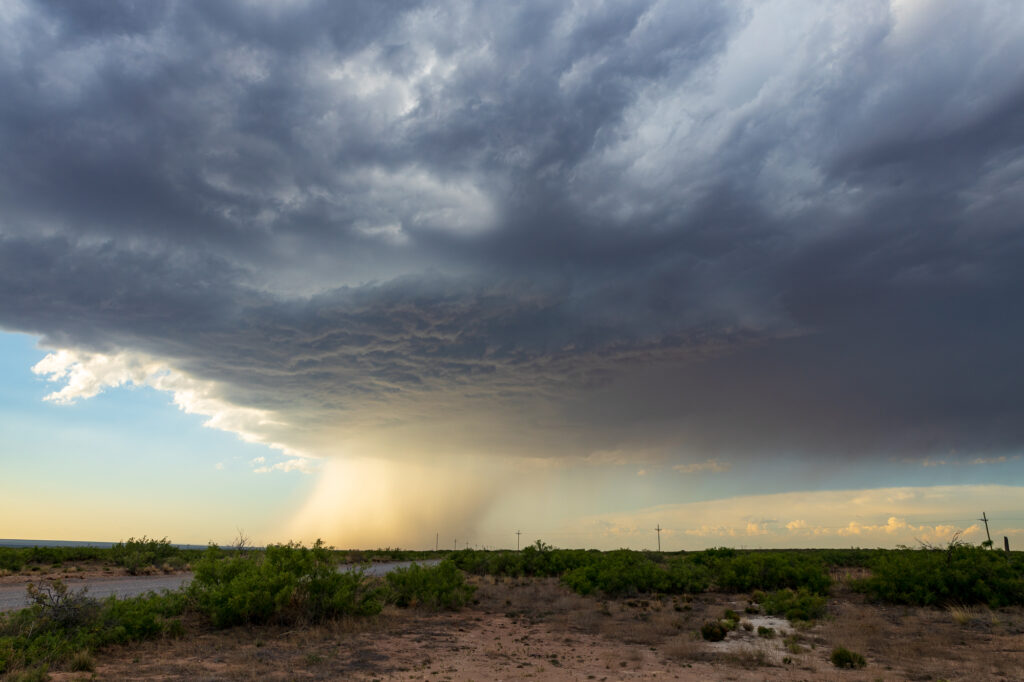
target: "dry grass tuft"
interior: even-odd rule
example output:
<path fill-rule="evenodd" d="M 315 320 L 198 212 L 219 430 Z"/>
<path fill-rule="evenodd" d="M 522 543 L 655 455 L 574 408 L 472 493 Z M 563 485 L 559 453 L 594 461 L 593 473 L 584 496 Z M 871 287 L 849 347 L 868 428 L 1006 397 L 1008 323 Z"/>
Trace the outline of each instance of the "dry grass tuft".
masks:
<path fill-rule="evenodd" d="M 973 621 L 979 621 L 984 619 L 986 609 L 974 606 L 950 605 L 947 609 L 954 622 L 962 626 L 968 625 Z"/>
<path fill-rule="evenodd" d="M 82 650 L 75 654 L 70 663 L 70 670 L 76 672 L 95 672 L 95 662 L 91 653 L 87 650 Z"/>
<path fill-rule="evenodd" d="M 662 647 L 662 652 L 668 659 L 679 662 L 686 662 L 704 660 L 707 658 L 704 648 L 699 640 L 695 639 L 692 635 L 682 635 L 672 640 Z"/>

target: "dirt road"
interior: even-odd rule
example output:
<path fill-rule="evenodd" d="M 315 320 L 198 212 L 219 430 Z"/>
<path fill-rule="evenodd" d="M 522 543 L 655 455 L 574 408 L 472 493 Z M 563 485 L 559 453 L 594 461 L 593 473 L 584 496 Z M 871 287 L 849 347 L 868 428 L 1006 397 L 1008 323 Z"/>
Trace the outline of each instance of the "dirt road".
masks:
<path fill-rule="evenodd" d="M 69 587 L 76 591 L 86 588 L 90 597 L 103 598 L 112 595 L 127 597 L 138 596 L 151 591 L 173 590 L 190 583 L 193 574 L 187 572 L 170 575 L 130 576 L 95 578 L 66 581 Z M 26 583 L 10 585 L 0 585 L 0 612 L 20 609 L 29 605 L 26 590 Z M 395 569 L 417 563 L 426 566 L 436 565 L 440 560 L 429 560 L 420 562 L 386 562 L 371 564 L 366 570 L 366 574 L 379 577 Z M 353 566 L 341 566 L 338 570 L 351 570 Z"/>

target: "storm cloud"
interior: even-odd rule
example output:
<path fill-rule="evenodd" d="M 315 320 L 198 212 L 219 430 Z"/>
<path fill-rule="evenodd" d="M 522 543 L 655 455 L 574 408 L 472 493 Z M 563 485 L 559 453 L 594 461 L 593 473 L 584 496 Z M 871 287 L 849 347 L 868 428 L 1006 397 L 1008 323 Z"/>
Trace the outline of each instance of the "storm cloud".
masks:
<path fill-rule="evenodd" d="M 1019 451 L 1024 443 L 1024 302 L 1024 16 L 1015 2 L 709 3 L 252 3 L 7 3 L 0 20 L 0 327 L 41 335 L 43 346 L 97 354 L 137 353 L 213 386 L 226 404 L 273 414 L 288 427 L 272 436 L 303 452 L 329 456 L 336 441 L 371 432 L 396 445 L 431 433 L 445 452 L 577 456 L 604 450 L 647 452 L 681 462 L 768 457 L 970 457 Z"/>

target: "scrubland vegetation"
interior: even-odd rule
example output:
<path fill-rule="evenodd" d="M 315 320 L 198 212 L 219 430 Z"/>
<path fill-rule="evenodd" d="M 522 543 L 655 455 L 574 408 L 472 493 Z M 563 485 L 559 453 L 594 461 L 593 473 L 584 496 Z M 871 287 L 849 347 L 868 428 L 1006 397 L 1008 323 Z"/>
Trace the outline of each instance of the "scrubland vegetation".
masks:
<path fill-rule="evenodd" d="M 610 552 L 556 549 L 540 542 L 519 552 L 461 550 L 450 555 L 456 566 L 470 573 L 482 575 L 559 577 L 569 587 L 582 595 L 597 594 L 616 597 L 650 593 L 682 594 L 712 591 L 739 593 L 761 592 L 768 607 L 804 619 L 820 617 L 823 603 L 812 598 L 828 595 L 832 583 L 831 574 L 836 568 L 866 568 L 871 577 L 849 581 L 850 587 L 882 602 L 913 605 L 984 604 L 993 607 L 1024 604 L 1024 552 L 1006 553 L 958 543 L 943 549 L 849 550 L 758 550 L 742 551 L 726 548 L 675 554 L 618 550 Z"/>
<path fill-rule="evenodd" d="M 131 575 L 167 572 L 189 569 L 192 563 L 200 559 L 207 550 L 178 547 L 165 538 L 159 540 L 142 536 L 117 543 L 110 547 L 81 546 L 31 547 L 16 548 L 0 547 L 0 573 L 30 571 L 41 572 L 47 568 L 59 568 L 64 566 L 89 564 L 103 568 L 121 568 Z M 333 562 L 358 564 L 382 561 L 416 561 L 445 557 L 450 551 L 401 550 L 397 547 L 368 550 L 327 550 Z M 246 554 L 259 549 L 244 547 L 245 543 L 236 542 L 232 547 L 221 550 L 228 554 Z"/>
<path fill-rule="evenodd" d="M 69 546 L 12 548 L 0 547 L 0 571 L 18 572 L 28 570 L 39 572 L 47 567 L 59 568 L 65 565 L 93 565 L 106 568 L 119 567 L 131 575 L 137 575 L 162 571 L 167 572 L 184 569 L 193 561 L 202 555 L 203 550 L 178 548 L 165 538 L 158 540 L 144 537 L 120 542 L 108 548 L 88 546 Z"/>
<path fill-rule="evenodd" d="M 472 598 L 474 588 L 466 584 L 464 575 L 449 560 L 432 567 L 412 566 L 389 573 L 385 579 L 371 578 L 359 567 L 338 571 L 340 554 L 318 542 L 311 549 L 294 543 L 269 546 L 261 550 L 225 550 L 213 545 L 204 551 L 178 550 L 165 541 L 144 540 L 121 543 L 110 550 L 46 553 L 47 559 L 76 560 L 70 557 L 107 557 L 133 573 L 141 566 L 191 558 L 194 576 L 187 588 L 132 598 L 93 599 L 86 591 L 72 591 L 60 580 L 28 586 L 31 607 L 9 614 L 0 614 L 0 675 L 14 671 L 29 671 L 66 664 L 84 666 L 94 651 L 105 646 L 162 637 L 181 637 L 184 633 L 182 622 L 185 618 L 198 619 L 216 629 L 240 625 L 284 624 L 305 626 L 344 616 L 369 616 L 379 613 L 386 603 L 440 609 L 461 607 Z M 30 559 L 38 556 L 35 548 L 15 551 Z"/>
<path fill-rule="evenodd" d="M 798 624 L 830 618 L 829 596 L 835 593 L 837 578 L 846 592 L 860 593 L 871 603 L 969 609 L 1024 605 L 1024 554 L 999 552 L 954 542 L 943 549 L 742 551 L 722 547 L 698 552 L 663 553 L 622 550 L 607 552 L 557 549 L 540 542 L 519 551 L 463 550 L 438 554 L 387 549 L 358 554 L 336 551 L 318 542 L 311 548 L 292 543 L 261 548 L 182 550 L 167 541 L 142 537 L 103 550 L 89 547 L 0 549 L 0 565 L 7 571 L 31 571 L 34 566 L 81 562 L 111 563 L 132 574 L 187 567 L 195 573 L 189 586 L 181 590 L 132 598 L 98 600 L 56 582 L 30 585 L 31 607 L 0 616 L 0 674 L 45 675 L 45 667 L 89 671 L 96 651 L 114 644 L 185 637 L 197 628 L 211 630 L 235 627 L 310 627 L 340 619 L 376 617 L 385 607 L 431 611 L 456 610 L 475 603 L 479 580 L 554 580 L 607 613 L 609 598 L 629 604 L 673 604 L 676 613 L 690 610 L 690 600 L 705 592 L 744 595 L 747 617 L 730 610 L 689 627 L 693 636 L 716 642 L 741 627 L 763 642 L 776 637 L 774 629 L 744 621 L 751 613 L 779 616 Z M 417 559 L 447 555 L 437 566 L 409 566 L 375 579 L 358 567 L 338 568 L 353 558 Z M 862 655 L 837 646 L 831 660 L 838 667 L 862 667 Z M 797 653 L 802 647 L 788 639 L 784 646 Z"/>
<path fill-rule="evenodd" d="M 58 581 L 41 587 L 30 586 L 29 591 L 33 606 L 4 616 L 0 622 L 0 674 L 15 671 L 35 671 L 76 659 L 79 666 L 85 666 L 94 651 L 104 646 L 148 639 L 164 635 L 177 637 L 183 632 L 180 618 L 186 607 L 186 596 L 179 591 L 127 599 L 108 598 L 102 601 L 91 598 L 87 593 L 69 591 L 64 583 Z"/>

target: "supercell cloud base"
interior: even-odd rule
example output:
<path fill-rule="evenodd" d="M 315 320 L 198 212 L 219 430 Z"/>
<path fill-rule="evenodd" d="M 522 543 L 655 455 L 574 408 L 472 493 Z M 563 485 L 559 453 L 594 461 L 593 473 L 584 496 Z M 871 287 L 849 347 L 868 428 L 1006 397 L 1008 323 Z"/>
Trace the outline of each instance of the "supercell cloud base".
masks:
<path fill-rule="evenodd" d="M 509 546 L 514 530 L 564 546 L 650 547 L 655 523 L 668 529 L 669 546 L 884 546 L 979 534 L 974 520 L 985 510 L 1004 535 L 1024 539 L 1019 487 L 1024 486 L 1024 308 L 1024 16 L 1015 2 L 707 3 L 653 2 L 496 5 L 439 1 L 419 3 L 5 3 L 0 24 L 0 330 L 30 334 L 40 350 L 7 383 L 47 389 L 8 389 L 4 402 L 53 427 L 104 395 L 153 390 L 165 397 L 164 420 L 179 410 L 250 445 L 234 467 L 203 437 L 179 466 L 249 493 L 222 505 L 199 501 L 194 519 L 129 530 L 79 504 L 74 528 L 59 520 L 16 524 L 0 535 L 97 538 L 146 533 L 204 542 L 214 514 L 266 541 L 322 537 L 336 546 L 429 546 L 437 534 L 481 545 Z M 68 457 L 27 436 L 0 445 L 8 492 L 32 490 L 28 459 Z M 140 478 L 160 465 L 142 438 L 134 452 Z M 94 491 L 105 496 L 132 479 Z"/>

